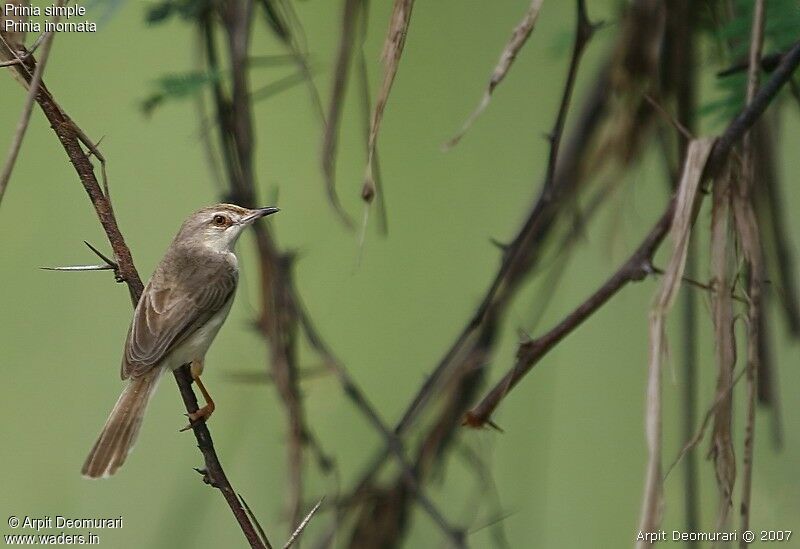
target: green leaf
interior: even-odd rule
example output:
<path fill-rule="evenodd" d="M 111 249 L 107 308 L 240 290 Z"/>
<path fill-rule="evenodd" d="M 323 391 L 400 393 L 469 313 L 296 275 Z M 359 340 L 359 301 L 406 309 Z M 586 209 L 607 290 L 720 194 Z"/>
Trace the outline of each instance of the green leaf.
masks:
<path fill-rule="evenodd" d="M 154 110 L 166 101 L 176 99 L 182 99 L 193 96 L 203 90 L 207 85 L 219 81 L 220 78 L 218 74 L 205 71 L 195 71 L 181 74 L 170 74 L 162 76 L 155 82 L 156 86 L 156 90 L 142 101 L 141 108 L 144 114 L 148 116 L 153 114 Z"/>

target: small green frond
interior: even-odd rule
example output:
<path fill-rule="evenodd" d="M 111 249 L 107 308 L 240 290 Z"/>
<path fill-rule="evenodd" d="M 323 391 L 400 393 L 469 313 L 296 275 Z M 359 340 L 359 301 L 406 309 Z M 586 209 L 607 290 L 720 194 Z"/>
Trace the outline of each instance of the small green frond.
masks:
<path fill-rule="evenodd" d="M 727 120 L 743 107 L 746 83 L 746 68 L 753 13 L 753 2 L 749 0 L 734 0 L 734 17 L 717 28 L 709 27 L 716 41 L 721 44 L 723 53 L 719 61 L 724 69 L 735 67 L 717 79 L 717 93 L 715 99 L 706 103 L 699 111 L 702 116 L 712 116 L 715 122 Z M 765 56 L 786 51 L 797 40 L 800 27 L 800 6 L 796 0 L 770 0 L 767 5 L 764 32 L 764 42 L 763 51 Z"/>
<path fill-rule="evenodd" d="M 156 90 L 141 102 L 141 108 L 145 115 L 151 115 L 157 107 L 161 105 L 164 101 L 174 99 L 181 99 L 192 96 L 200 92 L 208 85 L 219 80 L 219 75 L 215 73 L 203 71 L 188 72 L 190 73 L 164 75 L 155 82 Z"/>
<path fill-rule="evenodd" d="M 145 17 L 145 21 L 149 24 L 159 24 L 164 22 L 174 15 L 178 15 L 184 20 L 194 20 L 208 8 L 210 0 L 164 0 L 150 6 L 147 11 Z"/>

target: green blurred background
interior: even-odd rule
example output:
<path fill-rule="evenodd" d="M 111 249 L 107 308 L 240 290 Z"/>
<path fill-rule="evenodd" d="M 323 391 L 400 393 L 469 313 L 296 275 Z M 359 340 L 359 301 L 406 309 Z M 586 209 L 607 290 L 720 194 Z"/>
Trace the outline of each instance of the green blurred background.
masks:
<path fill-rule="evenodd" d="M 284 211 L 270 219 L 281 245 L 298 250 L 297 286 L 319 328 L 387 422 L 393 422 L 465 322 L 498 265 L 499 255 L 490 238 L 505 240 L 515 233 L 544 171 L 548 146 L 542 135 L 552 125 L 567 66 L 574 13 L 572 2 L 545 2 L 536 30 L 486 113 L 458 147 L 446 154 L 439 149 L 477 103 L 490 71 L 528 1 L 445 0 L 418 3 L 379 141 L 390 223 L 389 238 L 380 237 L 372 221 L 359 263 L 357 240 L 338 223 L 326 200 L 319 168 L 320 126 L 303 85 L 256 104 L 258 189 L 265 205 L 277 203 Z M 127 291 L 106 273 L 56 274 L 38 267 L 93 262 L 81 240 L 109 249 L 92 209 L 64 153 L 40 112 L 36 111 L 0 212 L 0 411 L 0 534 L 11 533 L 6 516 L 125 517 L 123 530 L 98 532 L 105 547 L 232 547 L 244 541 L 222 498 L 202 483 L 191 468 L 202 464 L 191 433 L 180 434 L 183 408 L 171 379 L 166 380 L 153 400 L 138 445 L 122 471 L 110 481 L 82 480 L 78 469 L 122 387 L 117 372 L 131 310 Z M 465 431 L 461 440 L 485 459 L 495 475 L 511 547 L 625 547 L 635 539 L 645 462 L 643 420 L 647 351 L 647 308 L 657 284 L 649 280 L 629 287 L 549 355 L 502 405 L 495 418 L 506 433 Z M 124 2 L 94 34 L 57 35 L 44 79 L 63 107 L 95 140 L 102 137 L 117 218 L 143 277 L 151 272 L 186 214 L 219 199 L 222 183 L 209 178 L 192 101 L 166 103 L 148 120 L 139 109 L 159 76 L 195 68 L 192 31 L 177 20 L 152 28 L 143 23 L 147 2 Z M 235 382 L 230 374 L 265 372 L 266 348 L 249 323 L 255 318 L 258 293 L 253 241 L 247 234 L 240 245 L 244 281 L 229 319 L 207 357 L 206 381 L 219 406 L 209 426 L 233 486 L 243 493 L 275 544 L 285 538 L 285 415 L 272 385 Z M 490 376 L 494 381 L 510 366 L 520 332 L 545 329 L 591 292 L 637 243 L 668 200 L 660 157 L 649 151 L 585 233 L 543 318 L 533 325 L 543 293 L 540 275 L 519 297 L 510 312 Z M 800 523 L 799 363 L 780 324 L 773 321 L 786 441 L 780 454 L 771 447 L 768 417 L 758 420 L 752 525 L 754 529 L 797 529 Z M 342 488 L 355 479 L 381 441 L 328 375 L 302 382 L 310 424 L 339 467 Z M 497 518 L 462 459 L 452 458 L 429 492 L 453 523 L 471 524 L 474 547 L 492 546 L 491 529 L 481 527 Z M 311 0 L 296 3 L 323 98 L 327 98 L 339 32 L 340 2 Z M 351 98 L 345 111 L 338 169 L 339 191 L 348 210 L 360 219 L 359 192 L 364 161 L 359 104 Z M 788 213 L 800 209 L 797 109 L 787 109 L 780 139 Z M 669 463 L 682 445 L 679 426 L 680 348 L 674 343 L 665 382 L 665 461 Z M 591 77 L 614 35 L 616 2 L 589 2 L 590 16 L 612 23 L 591 44 L 577 84 L 577 103 L 594 84 Z M 11 77 L 0 78 L 0 151 L 7 150 L 25 95 Z M 702 298 L 700 406 L 704 411 L 713 398 L 714 368 L 707 299 Z M 380 51 L 390 11 L 388 1 L 372 6 L 367 53 L 373 83 L 378 81 Z M 667 479 L 665 529 L 683 529 L 681 470 Z M 442 546 L 442 537 L 425 514 L 415 510 L 408 547 Z M 711 464 L 701 460 L 704 528 L 712 528 L 716 500 Z M 337 493 L 337 480 L 309 469 L 308 502 Z M 256 32 L 252 52 L 280 53 L 282 49 L 262 29 Z M 254 69 L 253 88 L 278 79 L 290 69 Z M 332 516 L 324 511 L 313 520 L 307 540 L 327 527 Z M 107 10 L 103 3 L 89 6 L 95 21 Z M 791 235 L 800 236 L 800 220 L 790 214 Z M 734 425 L 740 433 L 744 409 L 739 405 Z M 697 224 L 705 230 L 709 217 L 705 211 Z M 800 547 L 798 531 L 786 546 Z"/>

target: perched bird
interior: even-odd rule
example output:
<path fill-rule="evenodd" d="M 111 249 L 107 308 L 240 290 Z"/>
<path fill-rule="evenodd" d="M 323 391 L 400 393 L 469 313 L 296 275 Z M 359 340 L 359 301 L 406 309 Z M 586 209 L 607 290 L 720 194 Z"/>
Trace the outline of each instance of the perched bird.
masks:
<path fill-rule="evenodd" d="M 127 383 L 82 468 L 83 475 L 92 478 L 112 476 L 124 462 L 137 437 L 147 405 L 162 373 L 190 363 L 192 375 L 206 401 L 206 405 L 190 417 L 191 421 L 208 418 L 214 409 L 214 403 L 200 380 L 205 354 L 226 318 L 231 307 L 238 281 L 238 262 L 234 250 L 235 243 L 244 229 L 258 219 L 278 212 L 278 208 L 248 209 L 229 204 L 219 204 L 196 211 L 185 220 L 145 288 L 135 310 L 126 341 L 121 367 L 121 376 Z"/>

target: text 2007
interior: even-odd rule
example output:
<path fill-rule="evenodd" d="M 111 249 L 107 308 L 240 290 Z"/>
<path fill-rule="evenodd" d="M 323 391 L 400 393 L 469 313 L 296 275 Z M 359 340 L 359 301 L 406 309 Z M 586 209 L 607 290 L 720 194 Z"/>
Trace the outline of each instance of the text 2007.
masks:
<path fill-rule="evenodd" d="M 792 530 L 778 530 L 774 531 L 770 530 L 761 530 L 759 539 L 763 542 L 778 542 L 789 541 L 792 535 Z"/>

